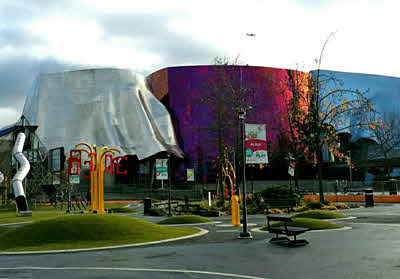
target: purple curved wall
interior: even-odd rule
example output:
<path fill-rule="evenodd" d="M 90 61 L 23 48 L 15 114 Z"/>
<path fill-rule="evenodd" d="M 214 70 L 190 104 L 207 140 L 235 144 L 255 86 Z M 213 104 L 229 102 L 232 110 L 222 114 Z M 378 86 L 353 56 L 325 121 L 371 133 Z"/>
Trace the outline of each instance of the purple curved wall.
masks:
<path fill-rule="evenodd" d="M 147 79 L 150 89 L 157 98 L 162 101 L 170 112 L 179 144 L 187 157 L 186 162 L 179 167 L 180 173 L 184 173 L 185 168 L 195 168 L 196 175 L 202 177 L 203 181 L 207 180 L 207 176 L 213 176 L 212 162 L 216 159 L 218 152 L 218 146 L 217 133 L 206 129 L 216 121 L 212 106 L 207 102 L 200 100 L 212 96 L 210 85 L 215 83 L 220 77 L 222 68 L 224 74 L 230 77 L 231 83 L 239 88 L 248 88 L 250 93 L 249 97 L 252 108 L 247 114 L 246 123 L 267 124 L 267 132 L 268 150 L 272 151 L 277 148 L 279 134 L 288 129 L 288 124 L 284 117 L 286 111 L 285 106 L 285 98 L 291 98 L 292 94 L 288 80 L 289 70 L 263 67 L 243 66 L 215 66 L 190 66 L 165 68 L 150 75 Z M 225 130 L 226 136 L 226 144 L 233 146 L 236 133 L 236 129 L 234 125 Z M 231 112 L 225 112 L 224 117 L 235 119 L 235 114 Z M 309 74 L 301 72 L 295 72 L 307 78 Z"/>

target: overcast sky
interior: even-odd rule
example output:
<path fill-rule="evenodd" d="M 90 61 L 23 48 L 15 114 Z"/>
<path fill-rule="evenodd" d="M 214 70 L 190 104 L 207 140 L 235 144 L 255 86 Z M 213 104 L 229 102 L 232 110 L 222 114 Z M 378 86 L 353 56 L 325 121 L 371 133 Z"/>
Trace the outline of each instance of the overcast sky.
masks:
<path fill-rule="evenodd" d="M 146 75 L 159 69 L 169 66 L 211 64 L 214 56 L 240 57 L 241 62 L 251 65 L 308 70 L 315 69 L 314 59 L 319 56 L 322 46 L 330 33 L 336 32 L 327 45 L 322 62 L 322 69 L 376 74 L 400 77 L 400 58 L 399 14 L 400 6 L 397 1 L 285 0 L 274 1 L 252 0 L 243 1 L 227 0 L 178 1 L 128 0 L 0 0 L 0 127 L 15 122 L 21 114 L 26 96 L 36 76 L 43 73 L 99 67 L 112 67 L 127 68 Z M 255 36 L 245 36 L 252 32 Z"/>

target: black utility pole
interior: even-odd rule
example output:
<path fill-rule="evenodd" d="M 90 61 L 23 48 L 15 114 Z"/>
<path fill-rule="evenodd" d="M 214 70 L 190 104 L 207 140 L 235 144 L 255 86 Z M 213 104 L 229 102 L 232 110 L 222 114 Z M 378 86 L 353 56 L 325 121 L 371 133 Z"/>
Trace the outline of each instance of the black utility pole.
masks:
<path fill-rule="evenodd" d="M 168 208 L 169 214 L 168 212 L 169 216 L 173 215 L 171 213 L 171 173 L 170 168 L 171 170 L 171 164 L 170 162 L 171 158 L 170 153 L 167 154 L 168 160 L 168 174 L 169 186 L 168 203 Z"/>
<path fill-rule="evenodd" d="M 246 194 L 246 175 L 245 171 L 246 165 L 246 160 L 245 139 L 245 127 L 244 122 L 246 115 L 246 109 L 242 107 L 240 107 L 238 111 L 238 116 L 240 123 L 241 128 L 242 146 L 242 160 L 243 174 L 242 172 L 243 178 L 243 189 L 242 193 L 243 211 L 243 231 L 239 236 L 240 239 L 247 239 L 252 238 L 252 236 L 248 230 L 247 225 L 247 215 Z"/>

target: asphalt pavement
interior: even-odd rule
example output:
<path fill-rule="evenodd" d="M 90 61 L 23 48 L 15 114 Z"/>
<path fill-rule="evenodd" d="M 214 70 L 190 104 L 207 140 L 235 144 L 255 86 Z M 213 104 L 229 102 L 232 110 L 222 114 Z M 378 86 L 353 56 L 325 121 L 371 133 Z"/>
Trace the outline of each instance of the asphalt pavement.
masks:
<path fill-rule="evenodd" d="M 290 247 L 272 244 L 267 241 L 273 236 L 262 232 L 252 232 L 253 240 L 237 239 L 241 229 L 229 225 L 230 217 L 212 218 L 219 223 L 199 225 L 193 225 L 209 230 L 208 234 L 200 237 L 174 242 L 130 248 L 86 252 L 37 255 L 24 255 L 0 256 L 0 278 L 161 278 L 283 278 L 400 278 L 400 204 L 382 206 L 378 205 L 372 208 L 362 208 L 343 211 L 357 219 L 341 220 L 335 222 L 353 228 L 348 230 L 317 232 L 308 232 L 298 237 L 307 239 L 311 244 L 298 247 Z M 265 225 L 266 217 L 261 215 L 250 215 L 248 220 L 250 229 Z M 163 217 L 147 217 L 139 213 L 129 215 L 156 222 Z"/>

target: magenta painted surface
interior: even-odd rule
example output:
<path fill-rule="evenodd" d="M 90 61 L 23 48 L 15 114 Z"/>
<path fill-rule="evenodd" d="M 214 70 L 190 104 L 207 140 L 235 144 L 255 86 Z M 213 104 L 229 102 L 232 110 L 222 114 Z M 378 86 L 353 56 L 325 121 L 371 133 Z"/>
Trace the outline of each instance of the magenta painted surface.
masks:
<path fill-rule="evenodd" d="M 211 95 L 206 85 L 216 77 L 214 66 L 190 66 L 186 67 L 173 67 L 167 68 L 168 74 L 168 93 L 163 99 L 164 103 L 170 110 L 179 144 L 187 157 L 186 162 L 178 168 L 183 174 L 186 168 L 195 168 L 196 176 L 206 177 L 216 170 L 210 165 L 217 158 L 217 132 L 206 131 L 205 127 L 209 127 L 212 121 L 216 121 L 212 116 L 212 111 L 206 103 L 202 103 L 199 99 Z M 279 135 L 282 131 L 287 131 L 288 124 L 284 117 L 286 111 L 284 98 L 291 98 L 291 91 L 282 85 L 288 79 L 288 71 L 284 69 L 244 66 L 237 66 L 232 69 L 240 76 L 242 85 L 253 89 L 252 109 L 247 114 L 246 123 L 257 124 L 266 124 L 267 132 L 267 143 L 269 151 L 276 149 Z M 231 127 L 225 131 L 229 138 L 227 143 L 233 147 L 236 132 L 236 127 Z M 232 114 L 228 114 L 227 117 L 237 117 Z M 157 75 L 157 72 L 152 75 Z"/>

